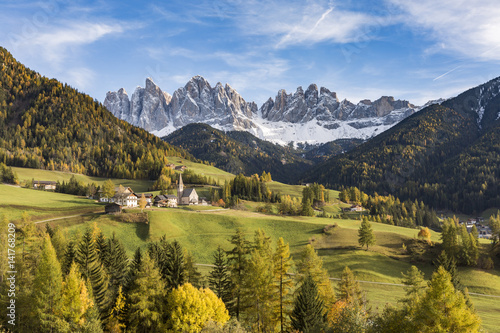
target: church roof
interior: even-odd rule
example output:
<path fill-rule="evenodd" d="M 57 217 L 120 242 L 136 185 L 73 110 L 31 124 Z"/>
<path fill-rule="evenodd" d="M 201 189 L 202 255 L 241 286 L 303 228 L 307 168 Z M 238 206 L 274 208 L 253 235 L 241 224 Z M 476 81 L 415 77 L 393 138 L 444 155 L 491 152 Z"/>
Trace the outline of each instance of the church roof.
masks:
<path fill-rule="evenodd" d="M 196 192 L 194 188 L 188 188 L 190 189 L 185 189 L 183 192 L 182 197 L 189 197 L 194 190 L 195 194 Z"/>

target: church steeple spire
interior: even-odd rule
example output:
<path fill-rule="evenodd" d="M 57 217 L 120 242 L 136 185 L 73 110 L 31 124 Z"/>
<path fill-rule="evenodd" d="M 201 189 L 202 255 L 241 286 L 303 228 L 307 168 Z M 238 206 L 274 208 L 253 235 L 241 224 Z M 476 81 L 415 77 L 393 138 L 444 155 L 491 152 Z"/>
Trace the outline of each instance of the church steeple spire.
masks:
<path fill-rule="evenodd" d="M 179 178 L 178 187 L 177 192 L 178 190 L 178 203 L 181 204 L 181 201 L 184 189 L 184 185 L 183 183 L 182 176 L 183 175 L 179 174 Z"/>

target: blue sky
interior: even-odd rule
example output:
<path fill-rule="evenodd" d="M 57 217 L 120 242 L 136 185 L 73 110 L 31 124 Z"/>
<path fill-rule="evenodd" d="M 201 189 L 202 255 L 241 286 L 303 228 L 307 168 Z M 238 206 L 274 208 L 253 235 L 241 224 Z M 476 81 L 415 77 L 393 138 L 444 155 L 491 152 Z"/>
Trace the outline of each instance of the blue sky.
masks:
<path fill-rule="evenodd" d="M 44 1 L 0 0 L 0 45 L 8 49 L 22 63 L 48 77 L 55 77 L 102 101 L 107 91 L 124 87 L 130 96 L 137 85 L 144 86 L 145 77 L 151 77 L 166 92 L 172 93 L 195 75 L 202 75 L 214 86 L 217 82 L 228 83 L 248 101 L 255 101 L 260 105 L 269 97 L 274 97 L 280 88 L 293 93 L 299 85 L 306 88 L 311 82 L 337 92 L 339 99 L 347 98 L 355 103 L 366 98 L 374 100 L 385 94 L 420 105 L 431 99 L 451 97 L 467 89 L 500 75 L 500 6 L 497 0 L 396 0 L 280 1 L 238 0 L 216 1 L 70 1 L 50 0 Z"/>

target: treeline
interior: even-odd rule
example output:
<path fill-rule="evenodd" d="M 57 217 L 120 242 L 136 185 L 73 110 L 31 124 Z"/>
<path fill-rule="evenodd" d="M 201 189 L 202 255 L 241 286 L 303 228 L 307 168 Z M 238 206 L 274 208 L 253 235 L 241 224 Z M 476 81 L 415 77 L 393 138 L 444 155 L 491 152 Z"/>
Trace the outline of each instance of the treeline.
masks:
<path fill-rule="evenodd" d="M 168 162 L 166 156 L 179 156 L 191 158 L 187 152 L 169 145 L 153 135 L 116 118 L 99 103 L 89 96 L 55 80 L 44 77 L 20 64 L 4 48 L 0 48 L 1 73 L 0 78 L 0 161 L 8 165 L 41 169 L 67 171 L 93 176 L 134 179 L 157 179 L 164 165 Z"/>
<path fill-rule="evenodd" d="M 272 180 L 271 174 L 264 171 L 262 176 L 255 174 L 250 177 L 247 177 L 242 174 L 238 175 L 229 181 L 225 181 L 225 182 L 221 189 L 211 189 L 210 192 L 211 202 L 219 202 L 227 207 L 230 207 L 238 205 L 240 200 L 246 200 L 258 202 L 265 202 L 274 203 L 280 201 L 280 194 L 270 190 L 269 189 L 266 183 Z"/>
<path fill-rule="evenodd" d="M 45 232 L 39 232 L 31 222 L 17 228 L 16 253 L 16 326 L 9 326 L 7 317 L 2 315 L 1 324 L 15 332 L 220 332 L 286 332 L 290 331 L 335 333 L 340 332 L 419 332 L 436 330 L 477 332 L 481 331 L 480 322 L 466 291 L 459 291 L 454 287 L 450 273 L 442 266 L 437 269 L 428 285 L 424 284 L 423 275 L 414 265 L 403 278 L 406 294 L 397 308 L 389 306 L 380 314 L 372 313 L 365 294 L 349 268 L 344 269 L 335 289 L 332 284 L 320 258 L 311 244 L 305 246 L 295 262 L 291 258 L 288 245 L 280 237 L 274 247 L 270 238 L 261 230 L 256 231 L 250 241 L 240 229 L 229 239 L 229 247 L 225 250 L 219 246 L 213 255 L 213 266 L 205 282 L 194 265 L 194 259 L 175 241 L 169 242 L 163 237 L 159 241 L 150 243 L 145 251 L 137 250 L 131 261 L 127 257 L 122 243 L 117 237 L 106 238 L 96 226 L 89 228 L 81 235 L 68 239 L 60 229 L 47 227 Z M 2 308 L 6 310 L 7 285 L 3 282 L 0 286 Z M 1 255 L 6 256 L 6 235 L 1 233 Z M 2 280 L 6 278 L 6 261 L 1 261 L 0 276 Z M 1 227 L 14 226 L 4 219 Z"/>
<path fill-rule="evenodd" d="M 422 202 L 407 200 L 403 202 L 391 195 L 385 196 L 378 195 L 376 192 L 372 197 L 355 187 L 351 187 L 343 190 L 339 193 L 339 199 L 344 202 L 349 203 L 358 204 L 367 209 L 373 221 L 394 225 L 413 228 L 416 227 L 428 227 L 434 229 L 440 229 L 439 221 L 435 211 L 427 206 Z"/>

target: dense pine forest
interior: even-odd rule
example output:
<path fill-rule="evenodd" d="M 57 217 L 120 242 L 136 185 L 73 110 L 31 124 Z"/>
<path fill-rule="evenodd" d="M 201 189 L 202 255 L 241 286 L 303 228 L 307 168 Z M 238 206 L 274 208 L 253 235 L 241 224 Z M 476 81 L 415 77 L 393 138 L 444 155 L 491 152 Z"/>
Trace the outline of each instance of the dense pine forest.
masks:
<path fill-rule="evenodd" d="M 188 153 L 172 146 L 143 130 L 117 119 L 100 104 L 89 96 L 55 80 L 44 77 L 20 64 L 4 48 L 0 48 L 0 161 L 7 165 L 54 170 L 68 171 L 95 176 L 122 178 L 139 178 L 156 179 L 160 174 L 162 167 L 167 163 L 166 156 L 175 156 L 190 157 Z"/>
<path fill-rule="evenodd" d="M 490 92 L 498 88 L 497 79 L 478 87 L 470 90 L 448 101 L 430 106 L 403 121 L 394 127 L 348 153 L 331 159 L 319 165 L 306 175 L 304 179 L 323 183 L 330 187 L 347 186 L 356 186 L 369 193 L 392 194 L 403 200 L 421 200 L 434 209 L 447 209 L 471 214 L 481 212 L 488 208 L 500 206 L 500 192 L 498 186 L 500 175 L 500 121 L 497 116 L 500 112 L 500 96 Z M 483 107 L 484 113 L 481 123 L 476 111 Z M 488 101 L 484 102 L 486 98 L 487 93 L 491 94 Z"/>

